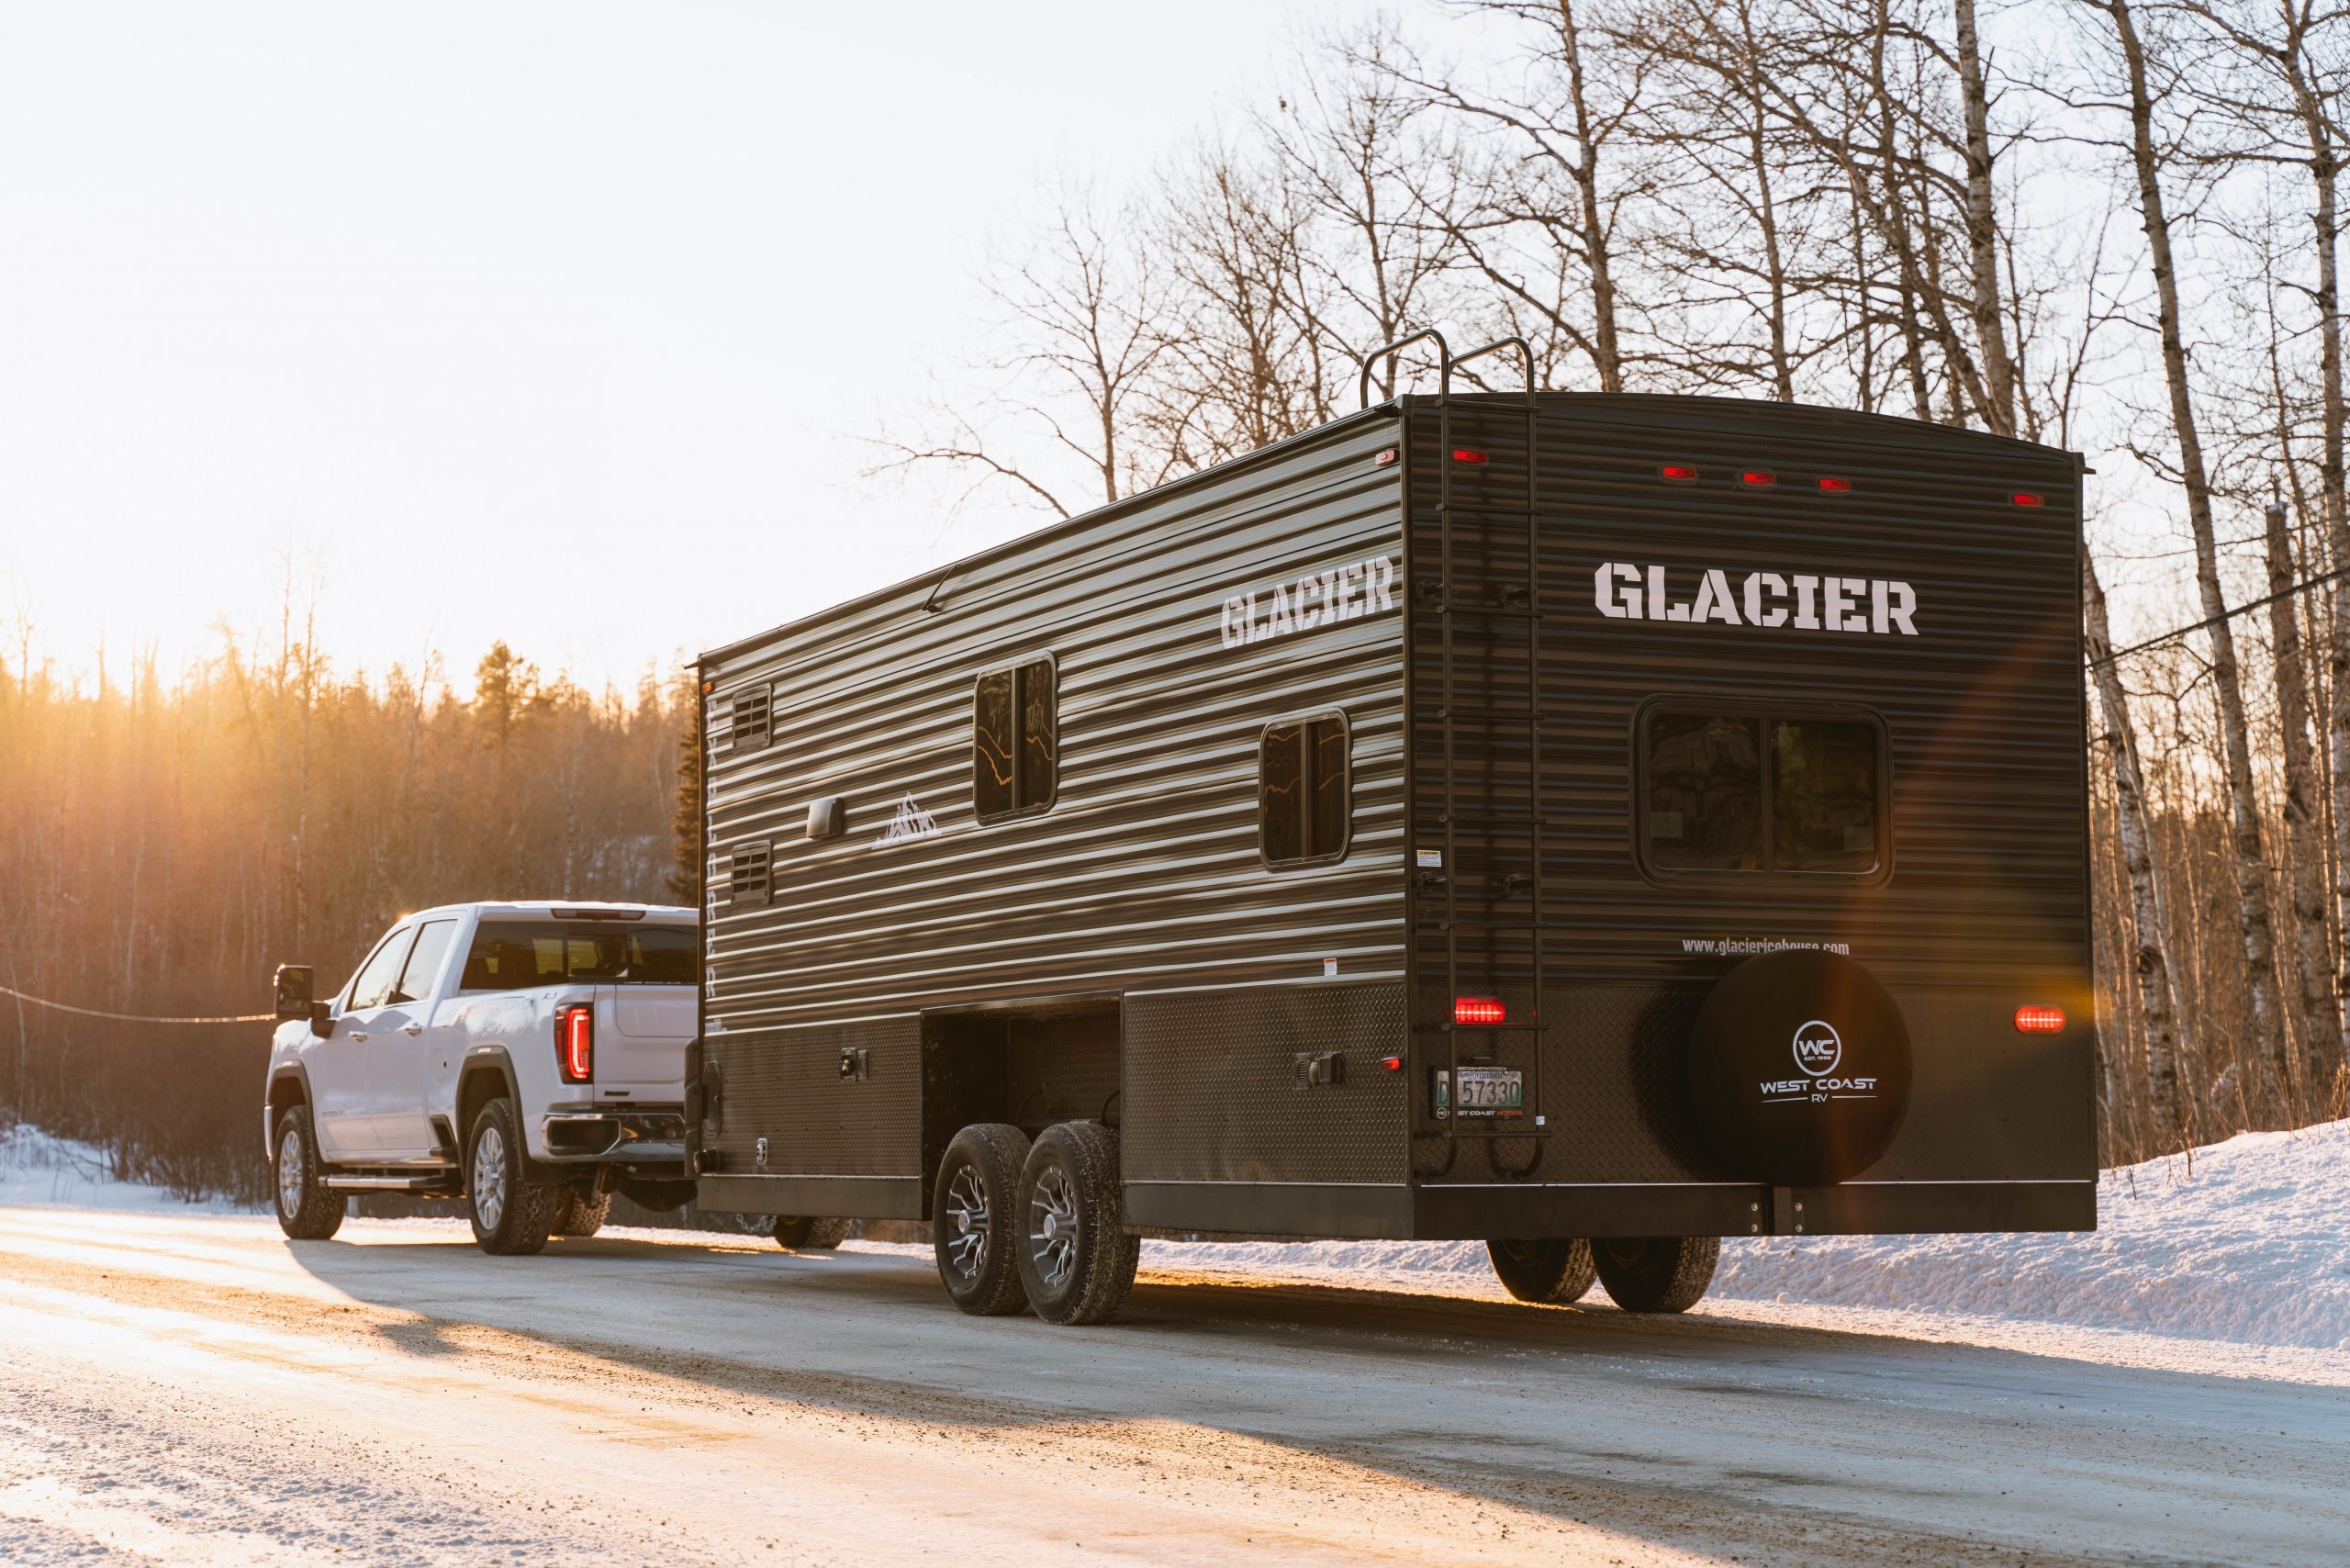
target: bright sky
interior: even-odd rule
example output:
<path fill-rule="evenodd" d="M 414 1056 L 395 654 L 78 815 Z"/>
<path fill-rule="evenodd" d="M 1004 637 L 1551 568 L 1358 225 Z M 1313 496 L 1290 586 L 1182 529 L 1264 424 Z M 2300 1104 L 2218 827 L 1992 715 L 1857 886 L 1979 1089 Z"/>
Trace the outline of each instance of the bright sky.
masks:
<path fill-rule="evenodd" d="M 1288 31 L 1346 0 L 1189 0 L 1174 8 L 1074 0 L 824 6 L 741 0 L 0 0 L 0 627 L 28 612 L 37 646 L 85 673 L 152 644 L 167 671 L 218 646 L 221 622 L 249 633 L 275 622 L 288 562 L 319 581 L 324 641 L 345 670 L 442 654 L 462 683 L 492 638 L 596 682 L 751 633 L 1001 538 L 1004 524 L 971 519 L 946 531 L 920 498 L 859 483 L 857 432 L 920 398 L 931 366 L 970 342 L 971 263 L 1059 158 L 1133 170 L 1261 84 Z"/>

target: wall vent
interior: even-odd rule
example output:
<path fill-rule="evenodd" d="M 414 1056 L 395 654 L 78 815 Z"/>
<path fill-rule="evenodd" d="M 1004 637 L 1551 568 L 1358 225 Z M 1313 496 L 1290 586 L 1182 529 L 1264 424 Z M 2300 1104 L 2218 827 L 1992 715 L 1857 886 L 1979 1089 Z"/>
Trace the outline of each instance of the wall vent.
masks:
<path fill-rule="evenodd" d="M 736 755 L 767 747 L 771 738 L 771 686 L 761 685 L 741 689 L 733 695 L 731 705 L 731 724 L 727 748 L 728 755 Z"/>
<path fill-rule="evenodd" d="M 732 907 L 762 906 L 770 902 L 770 873 L 771 847 L 768 840 L 737 845 L 731 852 L 728 888 L 728 902 Z"/>

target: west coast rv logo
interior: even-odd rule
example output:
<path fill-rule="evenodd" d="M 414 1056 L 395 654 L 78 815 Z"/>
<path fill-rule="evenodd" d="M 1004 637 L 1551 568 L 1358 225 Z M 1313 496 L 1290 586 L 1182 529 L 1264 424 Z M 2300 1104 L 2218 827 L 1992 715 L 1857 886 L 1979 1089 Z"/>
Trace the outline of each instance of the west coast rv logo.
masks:
<path fill-rule="evenodd" d="M 1812 573 L 1749 572 L 1733 587 L 1729 575 L 1720 567 L 1697 570 L 1691 588 L 1689 569 L 1606 561 L 1594 573 L 1594 603 L 1608 618 L 1680 622 L 1916 636 L 1917 594 L 1907 581 Z"/>
<path fill-rule="evenodd" d="M 1844 1056 L 1844 1044 L 1838 1030 L 1827 1020 L 1814 1019 L 1801 1024 L 1794 1033 L 1791 1043 L 1793 1058 L 1802 1076 L 1794 1079 L 1761 1081 L 1758 1086 L 1763 1103 L 1823 1103 L 1830 1100 L 1877 1098 L 1878 1079 L 1874 1076 L 1835 1076 Z"/>
<path fill-rule="evenodd" d="M 1396 566 L 1392 557 L 1381 555 L 1334 566 L 1225 598 L 1220 608 L 1219 630 L 1222 645 L 1228 649 L 1393 610 Z"/>

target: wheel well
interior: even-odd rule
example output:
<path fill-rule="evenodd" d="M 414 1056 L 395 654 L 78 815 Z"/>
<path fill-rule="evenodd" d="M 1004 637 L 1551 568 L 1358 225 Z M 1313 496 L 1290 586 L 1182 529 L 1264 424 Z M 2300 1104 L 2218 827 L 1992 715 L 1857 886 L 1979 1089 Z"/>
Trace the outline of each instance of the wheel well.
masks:
<path fill-rule="evenodd" d="M 930 1014 L 923 1021 L 924 1094 L 923 1178 L 926 1186 L 935 1173 L 948 1141 L 964 1126 L 978 1123 L 1012 1123 L 1033 1138 L 1046 1126 L 1062 1121 L 1099 1121 L 1114 1127 L 1119 1118 L 1121 1017 L 1116 1003 L 1090 1000 L 1019 1011 Z"/>
<path fill-rule="evenodd" d="M 509 1085 L 504 1072 L 496 1062 L 484 1060 L 467 1067 L 460 1082 L 457 1104 L 457 1121 L 453 1130 L 461 1159 L 469 1157 L 464 1153 L 471 1130 L 484 1105 L 491 1100 L 509 1094 Z"/>
<path fill-rule="evenodd" d="M 307 1090 L 298 1073 L 281 1073 L 270 1082 L 267 1101 L 271 1126 L 274 1127 L 286 1110 L 295 1105 L 307 1103 Z"/>

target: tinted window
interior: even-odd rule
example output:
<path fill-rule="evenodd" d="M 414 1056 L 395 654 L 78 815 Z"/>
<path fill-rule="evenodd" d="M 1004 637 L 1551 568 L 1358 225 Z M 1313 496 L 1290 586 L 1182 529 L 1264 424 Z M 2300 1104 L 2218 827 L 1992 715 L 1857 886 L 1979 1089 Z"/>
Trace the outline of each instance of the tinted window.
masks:
<path fill-rule="evenodd" d="M 413 930 L 403 926 L 386 938 L 353 979 L 346 1008 L 356 1011 L 386 1004 L 410 946 Z"/>
<path fill-rule="evenodd" d="M 1340 857 L 1347 848 L 1349 813 L 1348 734 L 1344 722 L 1334 716 L 1277 722 L 1262 733 L 1259 745 L 1259 844 L 1265 861 L 1275 866 L 1301 864 Z"/>
<path fill-rule="evenodd" d="M 979 676 L 975 690 L 973 729 L 974 805 L 981 822 L 1049 806 L 1057 788 L 1058 751 L 1056 670 L 1050 659 L 1039 659 Z"/>
<path fill-rule="evenodd" d="M 395 989 L 388 1000 L 395 1002 L 428 1000 L 459 923 L 453 919 L 428 921 L 421 927 Z"/>
<path fill-rule="evenodd" d="M 1866 872 L 1874 868 L 1879 858 L 1878 784 L 1880 749 L 1874 726 L 1864 722 L 1817 720 L 1790 720 L 1774 724 L 1773 767 L 1773 863 L 1780 869 Z"/>
<path fill-rule="evenodd" d="M 1762 867 L 1761 722 L 1758 717 L 1661 712 L 1651 715 L 1647 727 L 1645 826 L 1651 863 L 1662 868 L 1759 869 Z"/>
<path fill-rule="evenodd" d="M 625 925 L 603 922 L 500 921 L 482 924 L 467 954 L 460 988 L 470 991 L 525 989 L 570 981 L 652 984 L 693 984 L 696 979 L 697 931 L 689 925 Z"/>
<path fill-rule="evenodd" d="M 1879 723 L 1863 718 L 1800 716 L 1761 710 L 1708 710 L 1677 706 L 1650 711 L 1640 729 L 1639 832 L 1646 862 L 1655 869 L 1870 873 L 1884 864 L 1885 734 Z"/>

